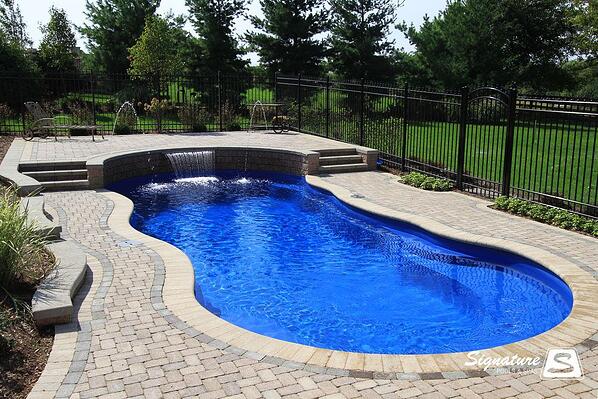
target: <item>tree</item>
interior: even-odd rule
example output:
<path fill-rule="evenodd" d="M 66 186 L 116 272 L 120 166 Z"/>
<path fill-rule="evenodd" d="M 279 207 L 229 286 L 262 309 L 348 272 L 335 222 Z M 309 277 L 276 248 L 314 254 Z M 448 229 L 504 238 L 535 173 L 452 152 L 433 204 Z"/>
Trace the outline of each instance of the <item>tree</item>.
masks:
<path fill-rule="evenodd" d="M 136 41 L 143 31 L 147 17 L 154 15 L 160 3 L 160 0 L 98 0 L 94 2 L 87 0 L 86 5 L 86 15 L 89 22 L 81 29 L 82 34 L 87 38 L 88 46 L 92 53 L 99 68 L 111 74 L 125 73 L 129 69 L 128 50 Z"/>
<path fill-rule="evenodd" d="M 582 55 L 594 59 L 598 58 L 598 0 L 573 0 L 572 15 L 572 22 L 577 29 L 576 35 L 574 39 L 577 52 Z"/>
<path fill-rule="evenodd" d="M 36 99 L 40 92 L 39 81 L 40 74 L 37 66 L 23 47 L 8 37 L 4 32 L 0 30 L 0 76 L 5 75 L 20 78 L 18 79 L 9 79 L 4 82 L 0 91 L 0 103 L 5 103 L 16 108 L 22 106 L 22 101 L 27 101 Z M 20 97 L 19 93 L 23 94 Z"/>
<path fill-rule="evenodd" d="M 177 27 L 172 25 L 164 18 L 157 16 L 147 18 L 144 30 L 138 40 L 129 50 L 131 67 L 129 69 L 129 73 L 134 76 L 140 76 L 146 78 L 174 75 L 182 69 L 183 63 L 177 38 Z"/>
<path fill-rule="evenodd" d="M 260 4 L 265 18 L 251 17 L 252 23 L 259 32 L 247 34 L 247 40 L 257 52 L 262 62 L 266 67 L 271 75 L 277 72 L 295 75 L 301 73 L 311 75 L 317 75 L 321 69 L 320 64 L 326 53 L 326 48 L 323 40 L 316 37 L 326 31 L 328 22 L 327 11 L 322 0 L 261 0 Z"/>
<path fill-rule="evenodd" d="M 225 74 L 238 74 L 245 70 L 248 62 L 242 59 L 244 52 L 240 48 L 237 39 L 233 33 L 235 19 L 243 14 L 246 4 L 245 0 L 185 0 L 191 15 L 191 21 L 199 37 L 194 42 L 190 64 L 193 71 L 202 75 L 211 75 L 219 71 Z"/>
<path fill-rule="evenodd" d="M 438 81 L 441 86 L 452 88 L 471 83 L 490 83 L 502 85 L 513 83 L 535 89 L 557 88 L 566 82 L 566 77 L 561 67 L 570 53 L 573 28 L 569 20 L 562 17 L 568 13 L 569 2 L 564 0 L 454 0 L 449 2 L 446 9 L 433 19 L 426 18 L 419 30 L 412 26 L 406 30 L 409 39 L 416 47 L 422 63 Z"/>
<path fill-rule="evenodd" d="M 343 78 L 350 79 L 387 80 L 392 76 L 392 65 L 390 55 L 393 49 L 393 41 L 388 39 L 389 32 L 396 19 L 396 14 L 395 10 L 399 4 L 392 0 L 331 0 L 332 12 L 331 63 L 334 70 Z"/>
<path fill-rule="evenodd" d="M 30 47 L 32 44 L 31 40 L 26 32 L 26 25 L 24 22 L 19 6 L 15 4 L 15 0 L 0 0 L 0 31 L 3 31 L 7 39 L 12 41 L 23 47 Z"/>
<path fill-rule="evenodd" d="M 49 11 L 50 16 L 50 20 L 47 25 L 42 27 L 43 38 L 40 44 L 37 56 L 39 61 L 40 66 L 44 72 L 56 73 L 61 72 L 74 72 L 76 69 L 77 49 L 75 36 L 70 23 L 64 10 L 53 7 Z"/>

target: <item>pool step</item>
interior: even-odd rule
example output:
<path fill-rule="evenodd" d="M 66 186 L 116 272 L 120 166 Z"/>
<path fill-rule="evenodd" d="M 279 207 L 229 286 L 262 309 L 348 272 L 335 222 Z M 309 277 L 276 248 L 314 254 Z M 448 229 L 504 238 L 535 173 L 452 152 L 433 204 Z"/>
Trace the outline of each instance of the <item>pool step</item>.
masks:
<path fill-rule="evenodd" d="M 67 170 L 77 170 L 86 169 L 86 161 L 80 161 L 77 160 L 73 161 L 47 161 L 27 162 L 23 162 L 19 164 L 19 170 L 21 173 L 28 172 L 44 171 Z"/>
<path fill-rule="evenodd" d="M 325 165 L 353 164 L 360 163 L 362 162 L 362 156 L 355 154 L 357 155 L 352 155 L 330 156 L 320 157 L 320 165 L 324 166 Z"/>
<path fill-rule="evenodd" d="M 89 182 L 86 178 L 85 180 L 72 180 L 54 181 L 50 181 L 40 182 L 45 191 L 65 191 L 84 190 L 89 188 Z"/>
<path fill-rule="evenodd" d="M 356 155 L 357 153 L 356 149 L 354 148 L 338 148 L 334 149 L 330 149 L 314 150 L 320 154 L 320 157 L 334 157 L 339 156 Z"/>
<path fill-rule="evenodd" d="M 360 163 L 358 164 L 354 164 L 332 165 L 320 166 L 319 171 L 324 174 L 339 173 L 361 172 L 368 171 L 368 166 L 364 163 Z"/>
<path fill-rule="evenodd" d="M 323 174 L 361 172 L 369 170 L 367 163 L 364 162 L 362 155 L 358 154 L 355 148 L 342 148 L 338 149 L 333 149 L 317 150 L 320 154 L 320 161 L 319 172 Z"/>
<path fill-rule="evenodd" d="M 41 182 L 55 181 L 76 180 L 87 180 L 87 169 L 74 169 L 72 170 L 62 170 L 40 171 L 23 172 L 24 174 L 33 178 Z"/>
<path fill-rule="evenodd" d="M 45 191 L 66 191 L 88 189 L 89 185 L 87 170 L 85 161 L 43 161 L 39 162 L 24 162 L 19 165 L 19 171 L 24 174 L 38 181 Z"/>

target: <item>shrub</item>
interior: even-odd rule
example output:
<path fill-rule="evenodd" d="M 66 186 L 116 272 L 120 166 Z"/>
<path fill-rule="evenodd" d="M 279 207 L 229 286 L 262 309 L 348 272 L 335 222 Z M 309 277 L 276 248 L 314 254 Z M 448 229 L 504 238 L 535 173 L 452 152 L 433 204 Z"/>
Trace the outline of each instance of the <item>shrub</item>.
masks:
<path fill-rule="evenodd" d="M 565 229 L 579 231 L 598 237 L 598 220 L 593 219 L 576 214 L 563 209 L 559 209 L 544 205 L 538 204 L 515 198 L 500 197 L 495 200 L 494 208 L 514 214 L 524 216 L 540 222 L 553 225 Z"/>
<path fill-rule="evenodd" d="M 152 100 L 148 103 L 144 104 L 144 110 L 150 115 L 156 118 L 156 124 L 157 132 L 162 134 L 162 119 L 165 114 L 172 108 L 168 100 L 160 100 L 156 98 L 152 98 Z"/>
<path fill-rule="evenodd" d="M 7 290 L 16 282 L 33 282 L 42 277 L 39 265 L 43 262 L 45 237 L 39 235 L 36 231 L 36 226 L 27 219 L 27 212 L 21 209 L 19 198 L 12 189 L 0 188 L 0 288 Z"/>
<path fill-rule="evenodd" d="M 207 125 L 211 119 L 209 113 L 205 109 L 205 108 L 195 103 L 190 103 L 182 106 L 178 111 L 178 116 L 182 124 L 187 128 L 195 132 L 203 132 L 207 131 Z"/>
<path fill-rule="evenodd" d="M 227 100 L 222 107 L 222 118 L 224 130 L 229 131 L 234 131 L 241 130 L 240 124 L 238 120 L 238 116 L 234 106 Z"/>
<path fill-rule="evenodd" d="M 426 190 L 433 191 L 449 191 L 453 189 L 453 183 L 446 179 L 431 177 L 418 172 L 412 172 L 400 178 L 402 182 L 408 185 Z"/>
<path fill-rule="evenodd" d="M 119 135 L 132 134 L 136 132 L 138 119 L 134 109 L 130 106 L 125 106 L 118 114 L 118 118 L 115 123 L 114 129 L 114 133 Z"/>

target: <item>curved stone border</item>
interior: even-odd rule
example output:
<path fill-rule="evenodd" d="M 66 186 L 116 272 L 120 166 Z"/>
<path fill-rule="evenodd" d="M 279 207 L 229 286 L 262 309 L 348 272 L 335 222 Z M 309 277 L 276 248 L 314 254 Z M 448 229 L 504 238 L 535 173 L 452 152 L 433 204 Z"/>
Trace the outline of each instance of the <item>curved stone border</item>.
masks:
<path fill-rule="evenodd" d="M 54 255 L 56 262 L 55 268 L 43 281 L 37 289 L 32 298 L 32 313 L 37 326 L 45 326 L 55 324 L 61 324 L 70 322 L 73 314 L 73 298 L 82 284 L 87 268 L 87 259 L 85 253 L 75 244 L 71 240 L 52 243 L 45 246 Z"/>
<path fill-rule="evenodd" d="M 60 234 L 62 230 L 62 226 L 58 223 L 50 218 L 45 209 L 45 201 L 43 196 L 37 196 L 33 197 L 27 197 L 21 198 L 21 207 L 22 211 L 26 212 L 28 220 L 34 223 L 38 233 L 39 234 L 45 237 L 49 240 L 55 240 L 60 238 Z"/>
<path fill-rule="evenodd" d="M 331 370 L 343 370 L 354 376 L 367 376 L 382 373 L 386 375 L 417 373 L 421 375 L 451 375 L 458 377 L 480 372 L 479 366 L 465 366 L 468 359 L 466 353 L 457 353 L 430 355 L 388 355 L 353 353 L 323 349 L 282 341 L 245 330 L 215 316 L 198 303 L 194 295 L 194 272 L 190 261 L 183 252 L 167 243 L 148 236 L 134 229 L 128 222 L 134 205 L 128 198 L 113 192 L 105 192 L 106 196 L 114 202 L 115 208 L 109 220 L 109 227 L 116 233 L 142 243 L 160 255 L 164 263 L 166 277 L 162 291 L 162 296 L 165 306 L 184 324 L 202 333 L 244 352 L 252 353 L 281 364 L 324 372 Z M 347 204 L 370 213 L 411 223 L 441 236 L 469 243 L 488 246 L 522 255 L 546 267 L 561 277 L 573 290 L 574 304 L 571 314 L 558 326 L 540 335 L 512 344 L 479 351 L 480 355 L 491 357 L 518 356 L 543 356 L 549 348 L 561 346 L 574 346 L 583 342 L 594 334 L 593 305 L 596 301 L 596 283 L 590 274 L 564 259 L 533 247 L 504 240 L 478 236 L 453 229 L 425 217 L 406 214 L 373 204 L 363 198 L 357 198 L 348 190 L 328 183 L 319 177 L 307 176 L 307 182 L 313 186 L 328 191 Z"/>

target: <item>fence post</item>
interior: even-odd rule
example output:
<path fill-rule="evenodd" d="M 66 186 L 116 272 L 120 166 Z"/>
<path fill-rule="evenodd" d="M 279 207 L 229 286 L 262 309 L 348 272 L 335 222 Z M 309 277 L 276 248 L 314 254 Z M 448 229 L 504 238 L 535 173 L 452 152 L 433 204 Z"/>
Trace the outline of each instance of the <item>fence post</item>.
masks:
<path fill-rule="evenodd" d="M 467 86 L 466 86 L 461 89 L 460 129 L 458 146 L 457 173 L 457 188 L 462 191 L 463 187 L 463 177 L 464 171 L 465 153 L 466 135 L 467 127 L 469 94 L 469 90 Z"/>
<path fill-rule="evenodd" d="M 508 98 L 509 104 L 507 119 L 507 126 L 505 144 L 503 164 L 503 172 L 502 195 L 508 197 L 510 194 L 512 161 L 515 123 L 517 94 L 517 88 L 513 87 L 508 90 Z"/>
<path fill-rule="evenodd" d="M 93 69 L 91 72 L 91 85 L 92 103 L 92 107 L 93 123 L 94 127 L 97 123 L 96 122 L 96 108 L 95 89 L 95 75 Z"/>
<path fill-rule="evenodd" d="M 364 91 L 364 78 L 361 79 L 360 90 L 360 117 L 359 136 L 360 146 L 364 146 Z"/>
<path fill-rule="evenodd" d="M 407 138 L 407 128 L 408 126 L 407 121 L 408 117 L 409 95 L 409 87 L 407 82 L 404 87 L 404 107 L 402 127 L 402 131 L 401 154 L 401 170 L 405 172 L 406 170 L 406 160 Z"/>
<path fill-rule="evenodd" d="M 325 126 L 326 138 L 330 137 L 329 136 L 329 132 L 330 112 L 330 101 L 329 97 L 330 85 L 330 77 L 331 76 L 327 75 L 326 80 L 325 102 L 326 101 L 325 107 L 326 105 L 325 114 Z"/>
<path fill-rule="evenodd" d="M 26 117 L 25 115 L 27 111 L 25 108 L 24 99 L 23 88 L 24 84 L 24 80 L 21 73 L 19 73 L 17 78 L 16 79 L 17 86 L 19 87 L 19 98 L 20 104 L 19 108 L 21 116 L 22 129 L 22 133 L 25 133 L 26 127 L 27 129 L 26 122 Z"/>
<path fill-rule="evenodd" d="M 279 103 L 279 100 L 280 96 L 278 92 L 278 72 L 275 72 L 274 81 L 274 103 Z"/>
<path fill-rule="evenodd" d="M 298 89 L 297 93 L 298 113 L 298 129 L 301 133 L 302 125 L 302 114 L 301 110 L 302 106 L 302 102 L 301 83 L 301 72 L 298 76 Z"/>
<path fill-rule="evenodd" d="M 219 69 L 217 72 L 217 76 L 218 98 L 218 103 L 219 125 L 219 131 L 222 132 L 223 130 L 223 119 L 222 104 L 222 100 L 221 73 Z"/>

